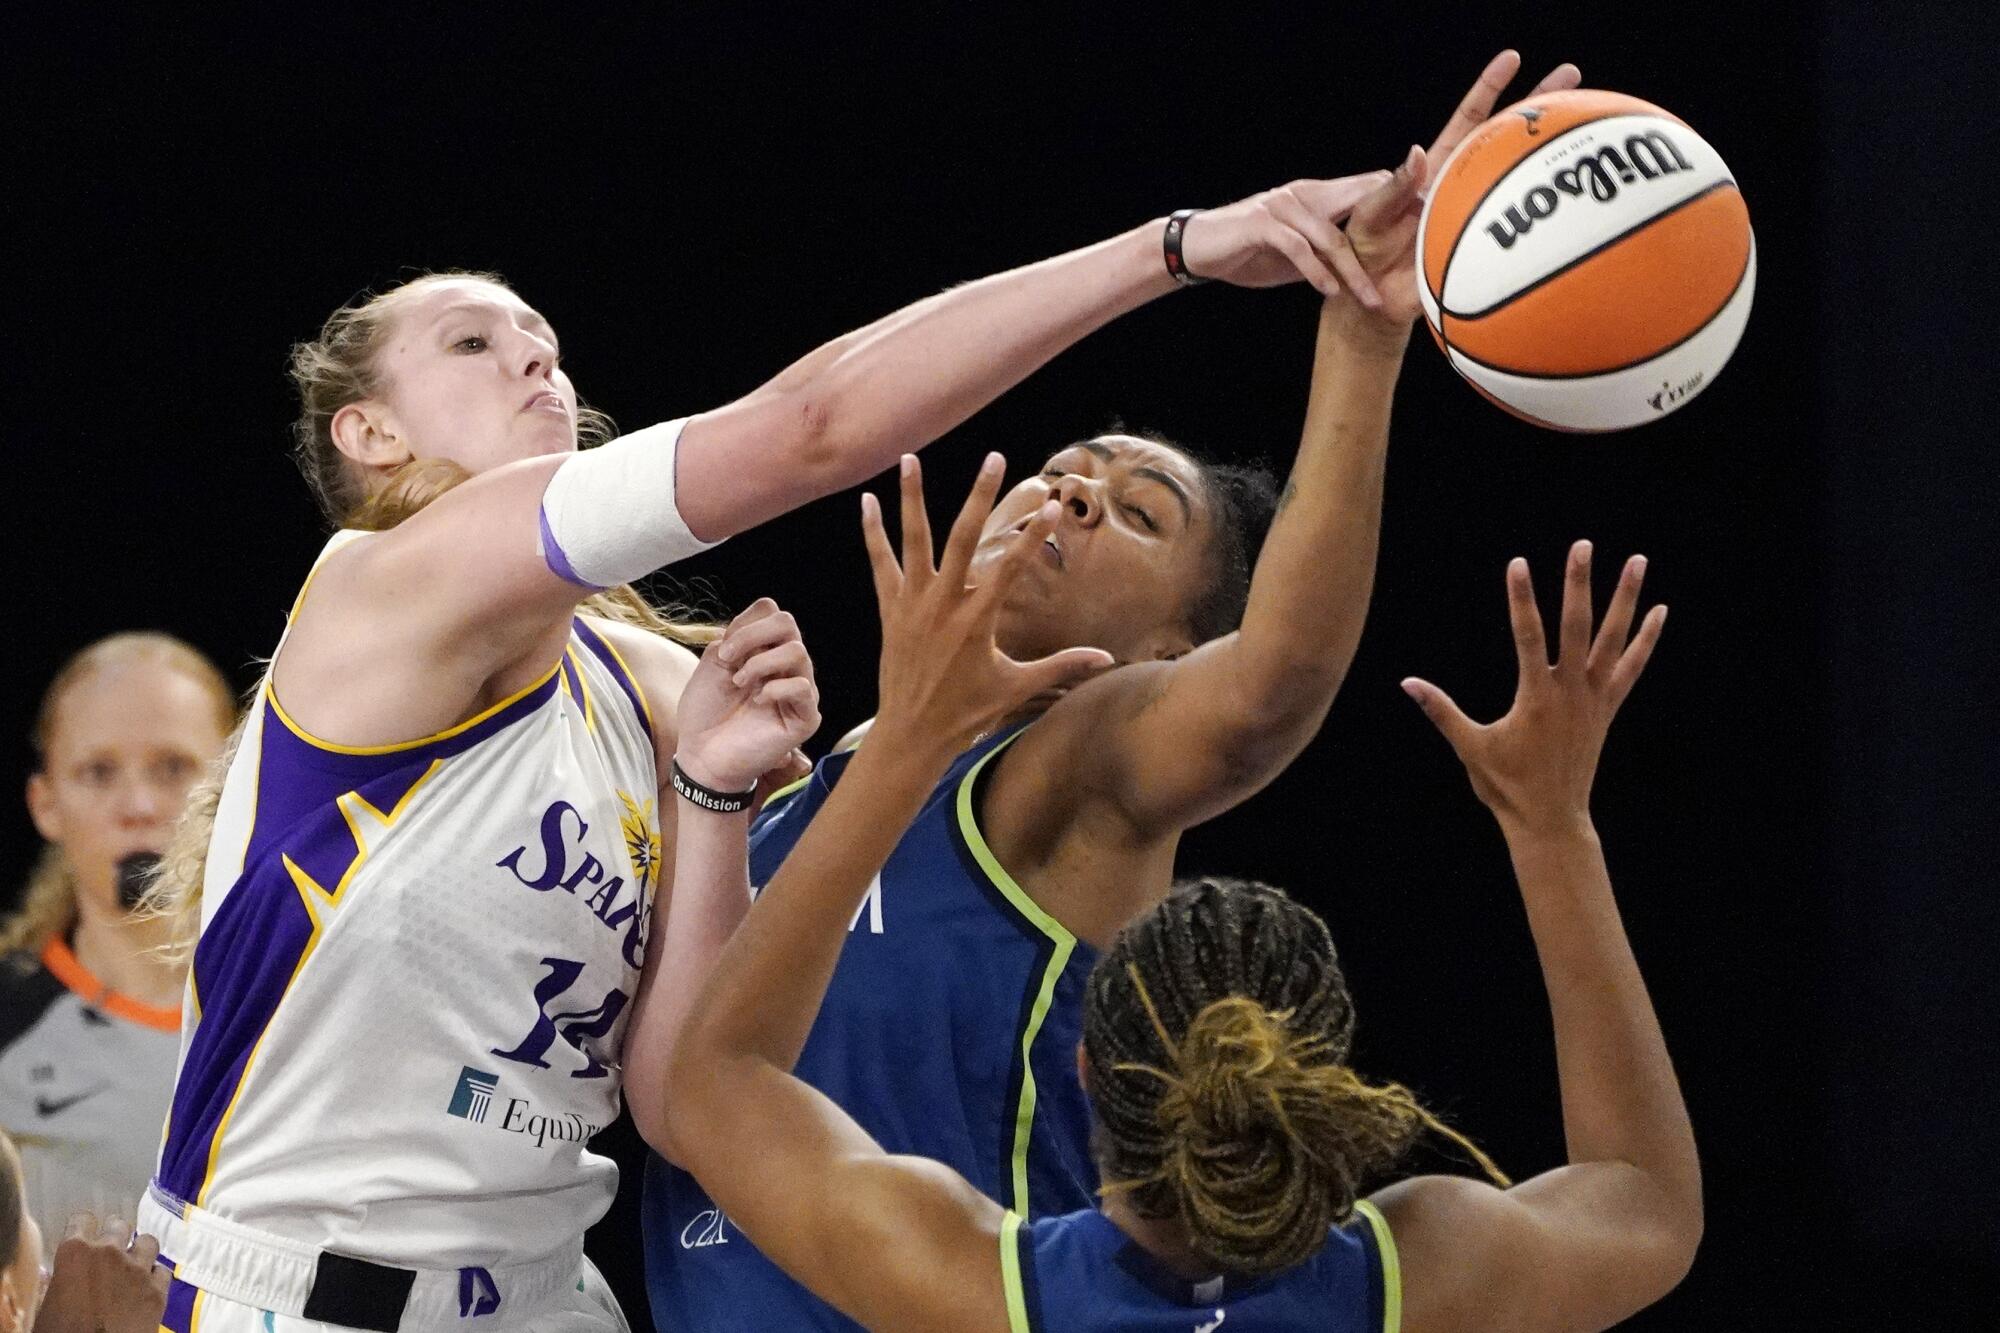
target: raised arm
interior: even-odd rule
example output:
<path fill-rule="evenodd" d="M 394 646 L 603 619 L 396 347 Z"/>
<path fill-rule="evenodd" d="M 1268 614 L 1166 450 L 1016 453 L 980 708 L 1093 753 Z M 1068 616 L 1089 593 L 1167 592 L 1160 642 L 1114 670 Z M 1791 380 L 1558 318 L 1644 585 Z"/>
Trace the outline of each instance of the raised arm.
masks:
<path fill-rule="evenodd" d="M 952 429 L 1075 342 L 1132 310 L 1175 289 L 1161 253 L 1165 219 L 1155 219 L 1098 244 L 967 284 L 923 300 L 816 350 L 743 399 L 694 420 L 681 443 L 682 511 L 696 536 L 716 541 L 873 475 Z M 1274 286 L 1304 278 L 1330 296 L 1348 282 L 1370 306 L 1381 300 L 1338 231 L 1314 225 L 1320 216 L 1344 213 L 1362 194 L 1365 178 L 1300 181 L 1204 214 L 1188 232 L 1185 255 L 1190 271 L 1243 286 Z"/>
<path fill-rule="evenodd" d="M 844 1111 L 790 1073 L 824 996 L 856 905 L 955 754 L 1032 695 L 1109 664 L 1104 654 L 1077 649 L 1031 664 L 1012 662 L 994 648 L 993 624 L 1008 585 L 1054 524 L 1053 502 L 1021 533 L 994 576 L 968 591 L 965 576 L 980 526 L 999 489 L 996 455 L 987 462 L 934 570 L 914 457 L 904 460 L 902 563 L 892 556 L 870 496 L 865 520 L 885 631 L 878 716 L 871 737 L 723 951 L 674 1051 L 665 1082 L 670 1137 L 680 1159 L 745 1236 L 796 1279 L 871 1329 L 996 1329 L 1008 1327 L 998 1254 L 1003 1211 L 948 1168 L 923 1159 L 887 1155 Z"/>
<path fill-rule="evenodd" d="M 553 662 L 556 627 L 593 586 L 627 582 L 872 474 L 944 434 L 1080 338 L 1176 286 L 1162 259 L 1163 218 L 1086 248 L 977 281 L 916 303 L 814 351 L 745 397 L 674 428 L 652 427 L 581 455 L 528 458 L 484 471 L 397 527 L 327 561 L 286 652 L 279 692 L 305 701 L 304 724 L 346 744 L 396 741 L 455 723 L 473 703 L 522 682 L 492 678 L 528 658 Z M 1347 282 L 1366 303 L 1381 300 L 1338 231 L 1312 223 L 1350 208 L 1365 186 L 1350 180 L 1300 181 L 1204 214 L 1184 253 L 1194 272 L 1243 285 L 1268 286 L 1304 279 L 1330 294 Z M 465 319 L 443 294 L 404 312 L 389 356 L 431 356 L 445 382 L 459 384 L 459 355 L 483 359 L 526 412 L 545 389 L 550 411 L 575 401 L 550 328 L 515 298 L 474 301 L 479 319 Z M 341 449 L 359 464 L 384 472 L 413 455 L 412 417 L 371 402 L 334 420 Z M 406 688 L 412 673 L 431 683 L 425 692 Z M 497 383 L 481 370 L 481 394 Z"/>
<path fill-rule="evenodd" d="M 1588 805 L 1600 747 L 1613 716 L 1646 664 L 1666 619 L 1664 605 L 1649 611 L 1628 646 L 1645 561 L 1629 560 L 1600 629 L 1592 642 L 1588 543 L 1571 551 L 1565 583 L 1558 662 L 1551 668 L 1525 561 L 1513 561 L 1506 580 L 1521 674 L 1513 707 L 1494 724 L 1474 725 L 1436 686 L 1412 678 L 1404 687 L 1449 740 L 1505 834 L 1544 974 L 1555 1031 L 1568 1164 L 1503 1191 L 1459 1177 L 1419 1177 L 1375 1196 L 1401 1251 L 1405 1326 L 1413 1333 L 1501 1330 L 1594 1330 L 1608 1327 L 1663 1296 L 1686 1275 L 1702 1230 L 1701 1179 L 1691 1126 L 1657 1020 L 1622 926 Z"/>
<path fill-rule="evenodd" d="M 1066 705 L 1067 723 L 1052 713 L 1043 735 L 1023 743 L 1064 749 L 1054 767 L 1076 777 L 1061 790 L 1067 809 L 1109 805 L 1144 841 L 1165 838 L 1234 806 L 1275 777 L 1316 733 L 1351 662 L 1365 621 L 1375 571 L 1391 402 L 1412 323 L 1419 315 L 1414 240 L 1427 173 L 1486 117 L 1520 64 L 1511 50 L 1491 61 L 1427 153 L 1413 148 L 1396 172 L 1352 212 L 1345 233 L 1383 298 L 1376 309 L 1339 296 L 1321 311 L 1309 402 L 1296 460 L 1253 576 L 1240 628 L 1174 661 L 1140 665 L 1101 682 Z M 1564 64 L 1545 78 L 1536 91 L 1575 86 L 1578 71 Z M 1196 218 L 1188 234 L 1197 237 L 1205 219 Z"/>

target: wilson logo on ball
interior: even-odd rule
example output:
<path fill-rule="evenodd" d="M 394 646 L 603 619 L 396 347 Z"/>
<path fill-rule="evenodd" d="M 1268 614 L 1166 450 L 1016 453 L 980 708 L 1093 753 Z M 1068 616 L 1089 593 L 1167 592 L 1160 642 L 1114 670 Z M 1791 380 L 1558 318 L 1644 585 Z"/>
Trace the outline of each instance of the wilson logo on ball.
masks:
<path fill-rule="evenodd" d="M 1655 129 L 1627 136 L 1622 155 L 1617 147 L 1609 145 L 1550 176 L 1551 184 L 1532 187 L 1520 205 L 1507 207 L 1502 218 L 1487 225 L 1486 230 L 1503 249 L 1510 248 L 1538 222 L 1554 214 L 1563 196 L 1580 197 L 1587 192 L 1599 204 L 1614 201 L 1620 193 L 1620 181 L 1629 186 L 1643 180 L 1649 181 L 1692 169 L 1692 165 L 1665 133 Z"/>
<path fill-rule="evenodd" d="M 1742 195 L 1722 156 L 1680 119 L 1641 99 L 1609 91 L 1575 90 L 1535 96 L 1475 129 L 1433 176 L 1418 227 L 1419 295 L 1428 326 L 1455 371 L 1489 400 L 1534 423 L 1570 431 L 1615 431 L 1667 415 L 1709 389 L 1746 326 L 1755 287 L 1756 247 Z"/>

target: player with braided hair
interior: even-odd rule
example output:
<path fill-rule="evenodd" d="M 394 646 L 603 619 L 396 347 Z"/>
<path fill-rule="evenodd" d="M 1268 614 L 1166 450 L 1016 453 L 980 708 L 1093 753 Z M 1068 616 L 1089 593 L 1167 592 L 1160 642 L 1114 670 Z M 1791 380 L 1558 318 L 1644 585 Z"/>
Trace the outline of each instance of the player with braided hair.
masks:
<path fill-rule="evenodd" d="M 1082 1050 L 1092 1103 L 1102 1129 L 1095 1142 L 1108 1196 L 1138 1218 L 1179 1220 L 1199 1252 L 1232 1274 L 1255 1275 L 1300 1264 L 1323 1246 L 1328 1228 L 1351 1215 L 1363 1185 L 1394 1165 L 1425 1129 L 1458 1144 L 1503 1189 L 1510 1183 L 1483 1151 L 1431 1115 L 1404 1086 L 1365 1083 L 1346 1063 L 1354 1026 L 1352 1002 L 1325 923 L 1271 886 L 1236 879 L 1208 878 L 1182 885 L 1155 910 L 1124 931 L 1090 976 Z"/>
<path fill-rule="evenodd" d="M 1521 675 L 1513 708 L 1493 725 L 1474 725 L 1435 687 L 1412 678 L 1404 686 L 1447 735 L 1507 837 L 1552 1001 L 1570 1164 L 1507 1189 L 1459 1176 L 1420 1176 L 1360 1198 L 1432 1119 L 1404 1088 L 1366 1084 L 1344 1063 L 1354 1018 L 1325 925 L 1272 888 L 1216 880 L 1186 886 L 1122 931 L 1089 977 L 1080 1065 L 1100 1118 L 1101 1208 L 1026 1221 L 935 1160 L 888 1153 L 835 1102 L 791 1073 L 865 893 L 958 750 L 1039 692 L 1105 664 L 1089 649 L 1018 663 L 995 646 L 999 608 L 1060 513 L 1053 500 L 1036 512 L 975 588 L 966 573 L 1000 474 L 990 459 L 933 570 L 927 528 L 907 519 L 922 500 L 906 470 L 904 550 L 899 564 L 867 499 L 863 515 L 884 621 L 878 722 L 798 847 L 718 951 L 724 921 L 667 920 L 664 957 L 708 975 L 670 1059 L 666 1113 L 678 1156 L 761 1252 L 850 1317 L 875 1330 L 1384 1330 L 1601 1329 L 1659 1298 L 1685 1274 L 1701 1230 L 1700 1173 L 1686 1114 L 1657 1023 L 1618 919 L 1588 809 L 1596 762 L 1611 719 L 1648 660 L 1665 620 L 1657 607 L 1632 631 L 1644 560 L 1628 562 L 1598 633 L 1592 635 L 1587 544 L 1572 550 L 1564 596 L 1560 660 L 1549 665 L 1524 561 L 1507 573 Z M 688 810 L 677 850 L 678 881 L 722 886 L 708 901 L 736 901 L 745 885 L 743 826 Z"/>
<path fill-rule="evenodd" d="M 1073 1074 L 1085 980 L 1099 951 L 1172 889 L 1175 852 L 1184 833 L 1251 798 L 1289 765 L 1319 730 L 1359 643 L 1374 574 L 1391 406 L 1418 300 L 1414 241 L 1427 160 L 1441 160 L 1489 114 L 1521 65 L 1511 50 L 1489 61 L 1429 150 L 1414 149 L 1347 213 L 1344 234 L 1383 298 L 1379 310 L 1342 295 L 1323 304 L 1300 444 L 1266 538 L 1255 541 L 1255 488 L 1154 439 L 1108 434 L 1064 448 L 998 500 L 968 566 L 981 580 L 1050 499 L 1060 517 L 998 614 L 998 643 L 1027 660 L 1080 644 L 1106 650 L 1118 666 L 1067 692 L 1031 701 L 957 756 L 871 889 L 795 1070 L 892 1150 L 943 1162 L 1023 1217 L 1066 1213 L 1091 1204 L 1098 1185 L 1088 1104 Z M 731 1333 L 853 1327 L 729 1231 L 727 1215 L 687 1171 L 650 1164 L 645 1212 L 648 1282 L 656 1324 Z M 794 856 L 854 755 L 824 758 L 809 781 L 774 796 L 751 830 L 751 882 L 762 884 Z M 634 1122 L 669 1163 L 675 1154 L 658 1112 L 664 1080 L 627 1073 Z M 1580 73 L 1564 63 L 1540 87 L 1573 87 Z M 921 496 L 905 492 L 905 521 L 922 521 Z"/>

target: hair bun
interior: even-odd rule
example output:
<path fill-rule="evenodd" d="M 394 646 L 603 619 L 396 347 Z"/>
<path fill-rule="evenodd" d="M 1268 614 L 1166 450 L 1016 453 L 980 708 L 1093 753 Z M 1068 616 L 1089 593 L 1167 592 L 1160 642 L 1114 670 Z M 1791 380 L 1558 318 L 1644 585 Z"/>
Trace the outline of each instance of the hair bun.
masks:
<path fill-rule="evenodd" d="M 1339 1112 L 1341 1067 L 1330 1062 L 1309 1063 L 1316 1043 L 1296 1037 L 1280 1016 L 1243 996 L 1212 1001 L 1190 1024 L 1179 1046 L 1179 1077 L 1158 1103 L 1159 1125 L 1171 1144 L 1167 1176 L 1175 1182 L 1183 1219 L 1198 1249 L 1228 1269 L 1244 1272 L 1270 1271 L 1303 1261 L 1323 1242 L 1327 1229 L 1351 1209 L 1355 1193 L 1354 1165 L 1342 1153 L 1324 1151 L 1327 1124 Z"/>

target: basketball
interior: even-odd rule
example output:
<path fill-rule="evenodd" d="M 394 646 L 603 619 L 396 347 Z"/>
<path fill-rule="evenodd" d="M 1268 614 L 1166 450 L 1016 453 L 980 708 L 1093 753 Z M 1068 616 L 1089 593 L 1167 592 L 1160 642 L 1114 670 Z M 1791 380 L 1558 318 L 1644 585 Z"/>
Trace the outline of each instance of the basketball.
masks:
<path fill-rule="evenodd" d="M 1601 90 L 1575 90 L 1536 96 L 1498 113 L 1468 136 L 1437 173 L 1419 224 L 1420 299 L 1431 330 L 1454 369 L 1484 396 L 1523 419 L 1564 431 L 1603 432 L 1630 428 L 1677 410 L 1713 382 L 1739 342 L 1753 300 L 1756 248 L 1744 200 L 1720 155 L 1679 118 L 1638 98 Z"/>

